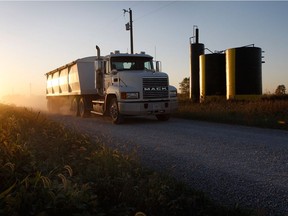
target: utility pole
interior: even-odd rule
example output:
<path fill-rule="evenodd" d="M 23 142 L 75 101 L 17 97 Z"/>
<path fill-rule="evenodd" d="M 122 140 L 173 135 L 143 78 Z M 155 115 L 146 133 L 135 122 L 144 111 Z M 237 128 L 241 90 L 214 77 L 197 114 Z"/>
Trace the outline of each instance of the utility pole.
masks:
<path fill-rule="evenodd" d="M 133 54 L 134 53 L 133 48 L 133 26 L 132 21 L 133 23 L 132 18 L 132 11 L 129 7 L 129 10 L 123 9 L 124 13 L 125 16 L 125 13 L 129 13 L 130 21 L 131 22 L 129 22 L 124 26 L 126 26 L 126 30 L 129 31 L 130 29 L 130 40 L 131 50 L 131 54 Z"/>

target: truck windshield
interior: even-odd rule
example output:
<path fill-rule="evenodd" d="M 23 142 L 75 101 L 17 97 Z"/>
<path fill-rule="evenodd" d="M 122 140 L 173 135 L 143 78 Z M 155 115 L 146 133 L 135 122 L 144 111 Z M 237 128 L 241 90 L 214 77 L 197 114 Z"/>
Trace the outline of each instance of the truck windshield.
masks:
<path fill-rule="evenodd" d="M 125 70 L 153 70 L 153 65 L 152 58 L 140 57 L 113 57 L 115 58 L 111 58 L 111 66 L 112 70 L 115 69 L 118 71 Z"/>

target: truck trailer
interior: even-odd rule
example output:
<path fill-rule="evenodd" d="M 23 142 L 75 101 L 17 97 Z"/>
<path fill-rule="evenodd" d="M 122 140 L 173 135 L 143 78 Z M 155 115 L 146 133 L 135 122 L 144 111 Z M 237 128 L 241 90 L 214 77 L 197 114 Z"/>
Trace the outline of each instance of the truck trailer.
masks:
<path fill-rule="evenodd" d="M 101 115 L 110 115 L 113 123 L 118 124 L 122 122 L 126 116 L 132 116 L 155 115 L 158 120 L 163 121 L 167 121 L 171 113 L 176 111 L 178 107 L 177 94 L 177 89 L 173 86 L 169 85 L 169 76 L 165 73 L 161 72 L 161 66 L 160 62 L 154 62 L 153 57 L 142 52 L 138 54 L 129 54 L 116 51 L 105 56 L 100 56 L 100 48 L 96 46 L 97 52 L 97 56 L 81 58 L 49 72 L 45 74 L 47 82 L 46 91 L 47 107 L 49 112 L 58 112 L 62 109 L 67 108 L 72 115 L 84 117 L 91 113 Z"/>

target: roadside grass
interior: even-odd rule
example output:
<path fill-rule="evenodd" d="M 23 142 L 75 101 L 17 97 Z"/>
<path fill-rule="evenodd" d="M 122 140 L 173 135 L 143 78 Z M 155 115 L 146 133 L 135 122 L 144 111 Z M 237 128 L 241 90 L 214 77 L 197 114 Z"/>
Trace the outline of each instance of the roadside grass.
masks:
<path fill-rule="evenodd" d="M 48 119 L 45 115 L 26 108 L 14 107 L 0 104 L 0 215 L 97 215 L 134 215 L 138 212 L 144 212 L 147 216 L 176 215 L 249 215 L 247 211 L 236 208 L 229 209 L 217 205 L 210 201 L 203 193 L 191 190 L 183 184 L 178 182 L 167 174 L 160 174 L 148 169 L 144 169 L 133 154 L 122 154 L 115 149 L 107 148 L 103 140 L 92 140 L 88 137 L 76 132 Z"/>
<path fill-rule="evenodd" d="M 267 96 L 263 96 L 262 98 L 255 100 L 247 101 L 249 100 L 241 100 L 227 101 L 222 98 L 212 98 L 202 103 L 194 103 L 190 100 L 186 98 L 179 98 L 179 111 L 173 116 L 188 119 L 201 120 L 217 122 L 224 123 L 245 125 L 250 126 L 254 126 L 266 128 L 270 128 L 288 130 L 288 97 Z"/>

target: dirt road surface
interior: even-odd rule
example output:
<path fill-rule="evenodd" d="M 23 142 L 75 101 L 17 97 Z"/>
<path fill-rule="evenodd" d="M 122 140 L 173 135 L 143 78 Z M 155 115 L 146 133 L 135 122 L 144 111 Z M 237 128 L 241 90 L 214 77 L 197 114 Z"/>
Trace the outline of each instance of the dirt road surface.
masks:
<path fill-rule="evenodd" d="M 283 131 L 213 123 L 187 120 L 173 118 L 166 122 L 160 122 L 153 118 L 128 118 L 123 125 L 113 125 L 107 117 L 96 116 L 84 119 L 68 116 L 50 115 L 51 118 L 90 136 L 95 139 L 100 137 L 108 145 L 126 151 L 136 149 L 140 159 L 144 165 L 155 170 L 169 172 L 179 180 L 184 182 L 193 188 L 205 192 L 209 197 L 217 202 L 225 205 L 245 207 L 258 209 L 266 215 L 288 215 L 288 131 Z"/>

